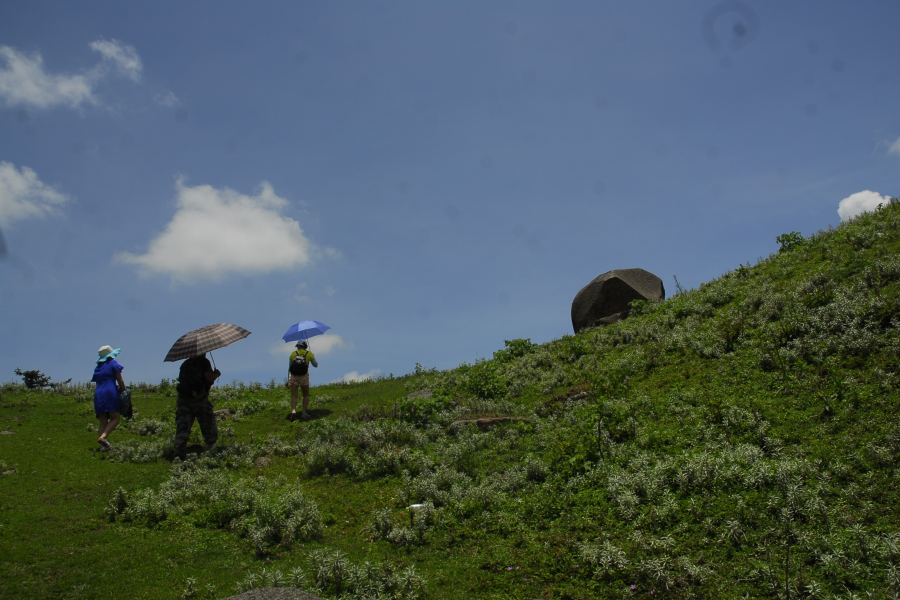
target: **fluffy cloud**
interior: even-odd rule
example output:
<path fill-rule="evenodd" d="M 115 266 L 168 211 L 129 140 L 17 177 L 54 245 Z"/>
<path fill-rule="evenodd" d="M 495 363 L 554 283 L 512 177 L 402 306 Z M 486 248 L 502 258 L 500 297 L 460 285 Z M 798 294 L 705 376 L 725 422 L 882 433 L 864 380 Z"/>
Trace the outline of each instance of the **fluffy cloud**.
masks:
<path fill-rule="evenodd" d="M 43 183 L 32 169 L 23 166 L 19 171 L 13 164 L 6 162 L 0 162 L 0 225 L 7 226 L 15 221 L 31 218 L 40 218 L 57 213 L 60 206 L 69 200 L 68 196 L 57 191 Z"/>
<path fill-rule="evenodd" d="M 61 104 L 77 107 L 86 102 L 96 104 L 93 94 L 94 77 L 89 74 L 65 75 L 51 75 L 44 71 L 42 57 L 38 54 L 27 55 L 3 45 L 0 49 L 0 57 L 6 64 L 5 68 L 0 69 L 0 94 L 9 106 L 26 105 L 43 108 Z"/>
<path fill-rule="evenodd" d="M 848 197 L 841 200 L 837 211 L 842 221 L 847 221 L 865 212 L 871 212 L 877 209 L 879 204 L 886 204 L 890 201 L 890 197 L 884 197 L 876 192 L 867 190 L 853 194 Z"/>
<path fill-rule="evenodd" d="M 0 69 L 0 95 L 8 106 L 29 106 L 39 108 L 47 108 L 58 105 L 65 105 L 76 108 L 84 104 L 98 104 L 94 91 L 95 85 L 112 70 L 135 81 L 139 81 L 142 68 L 140 58 L 133 47 L 114 40 L 99 40 L 90 44 L 91 48 L 101 54 L 103 60 L 94 67 L 82 73 L 74 74 L 51 74 L 45 71 L 42 57 L 39 53 L 27 54 L 7 46 L 0 46 L 0 63 L 5 63 Z"/>
<path fill-rule="evenodd" d="M 369 372 L 364 374 L 360 374 L 356 371 L 352 371 L 344 375 L 338 382 L 346 382 L 344 383 L 357 382 L 372 379 L 381 373 L 381 369 L 374 369 Z"/>
<path fill-rule="evenodd" d="M 218 189 L 208 185 L 185 187 L 180 179 L 177 183 L 176 212 L 164 232 L 153 240 L 145 254 L 117 253 L 116 259 L 125 263 L 137 265 L 147 272 L 165 274 L 180 282 L 194 282 L 202 280 L 218 280 L 231 273 L 251 275 L 306 266 L 321 252 L 304 234 L 298 222 L 280 214 L 289 203 L 275 194 L 270 184 L 263 182 L 257 196 L 241 194 L 228 188 Z"/>
<path fill-rule="evenodd" d="M 340 335 L 328 333 L 309 339 L 310 349 L 317 355 L 326 355 L 330 353 L 335 349 L 350 350 L 354 349 L 354 345 L 352 341 L 345 341 Z"/>
<path fill-rule="evenodd" d="M 311 338 L 309 342 L 311 351 L 318 357 L 330 354 L 334 349 L 341 349 L 352 350 L 354 346 L 353 342 L 345 340 L 339 335 L 327 333 L 322 335 Z M 296 342 L 291 343 L 278 343 L 269 351 L 273 354 L 279 354 L 290 355 L 295 349 Z"/>

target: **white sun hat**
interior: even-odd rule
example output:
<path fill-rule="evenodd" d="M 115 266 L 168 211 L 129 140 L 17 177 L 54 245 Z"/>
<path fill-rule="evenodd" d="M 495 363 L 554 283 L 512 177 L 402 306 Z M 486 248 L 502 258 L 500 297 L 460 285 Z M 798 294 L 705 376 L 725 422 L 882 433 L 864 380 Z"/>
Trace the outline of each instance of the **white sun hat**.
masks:
<path fill-rule="evenodd" d="M 100 347 L 98 351 L 99 357 L 96 362 L 100 363 L 110 358 L 114 358 L 121 352 L 121 348 L 115 349 L 108 345 L 103 345 L 105 346 Z"/>

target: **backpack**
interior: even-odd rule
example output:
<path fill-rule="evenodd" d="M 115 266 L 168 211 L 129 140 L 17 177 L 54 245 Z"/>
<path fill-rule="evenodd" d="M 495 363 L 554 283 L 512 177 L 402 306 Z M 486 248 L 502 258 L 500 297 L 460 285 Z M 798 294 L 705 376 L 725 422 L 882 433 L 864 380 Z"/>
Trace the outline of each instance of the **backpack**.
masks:
<path fill-rule="evenodd" d="M 192 398 L 205 392 L 207 388 L 205 374 L 207 370 L 208 361 L 203 357 L 192 357 L 185 361 L 182 365 L 179 372 L 179 382 L 176 388 L 179 395 L 188 398 Z"/>
<path fill-rule="evenodd" d="M 289 374 L 296 376 L 303 376 L 307 374 L 309 366 L 307 360 L 307 353 L 299 354 L 291 361 L 289 368 Z"/>

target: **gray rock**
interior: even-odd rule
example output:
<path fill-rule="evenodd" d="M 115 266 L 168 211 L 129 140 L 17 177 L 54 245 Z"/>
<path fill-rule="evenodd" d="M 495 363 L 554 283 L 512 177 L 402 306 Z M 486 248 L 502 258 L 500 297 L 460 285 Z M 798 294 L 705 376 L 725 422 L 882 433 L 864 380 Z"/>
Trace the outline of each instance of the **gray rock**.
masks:
<path fill-rule="evenodd" d="M 634 300 L 653 300 L 660 301 L 665 298 L 665 290 L 661 279 L 648 271 L 638 268 L 609 271 L 599 276 L 579 291 L 572 303 L 571 312 L 572 323 L 575 333 L 592 326 L 611 324 L 627 317 L 630 313 L 629 303 Z"/>
<path fill-rule="evenodd" d="M 420 398 L 427 399 L 432 397 L 432 389 L 424 389 L 416 392 L 411 393 L 407 395 L 407 398 Z"/>

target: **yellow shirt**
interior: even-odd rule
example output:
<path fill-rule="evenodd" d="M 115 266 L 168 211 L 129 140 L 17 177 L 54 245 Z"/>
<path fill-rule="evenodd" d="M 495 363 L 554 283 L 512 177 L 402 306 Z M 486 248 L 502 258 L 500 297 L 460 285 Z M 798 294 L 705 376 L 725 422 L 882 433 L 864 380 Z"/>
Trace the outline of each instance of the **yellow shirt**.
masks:
<path fill-rule="evenodd" d="M 306 357 L 307 363 L 311 365 L 315 362 L 315 356 L 311 351 L 307 350 L 303 350 L 297 349 L 290 355 L 289 362 L 289 366 L 295 358 L 301 355 L 301 353 L 305 353 Z"/>

